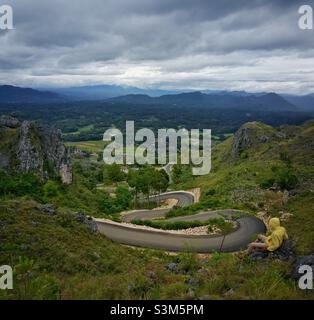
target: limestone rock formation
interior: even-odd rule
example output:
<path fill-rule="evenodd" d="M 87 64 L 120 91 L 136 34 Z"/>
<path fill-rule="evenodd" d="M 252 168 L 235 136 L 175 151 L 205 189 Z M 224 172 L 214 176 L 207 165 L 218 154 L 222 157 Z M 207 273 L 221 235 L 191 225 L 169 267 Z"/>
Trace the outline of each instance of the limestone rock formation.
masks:
<path fill-rule="evenodd" d="M 41 126 L 33 122 L 25 121 L 21 122 L 14 118 L 6 117 L 0 118 L 0 136 L 1 140 L 0 147 L 0 168 L 18 172 L 27 173 L 31 172 L 37 174 L 44 179 L 60 176 L 63 183 L 68 184 L 72 183 L 72 168 L 69 154 L 62 141 L 61 131 L 53 128 L 49 128 Z"/>
<path fill-rule="evenodd" d="M 231 150 L 231 154 L 233 158 L 235 158 L 240 155 L 242 151 L 255 146 L 261 144 L 269 142 L 274 134 L 275 130 L 271 127 L 261 123 L 257 122 L 248 122 L 241 126 L 234 136 L 232 143 Z"/>

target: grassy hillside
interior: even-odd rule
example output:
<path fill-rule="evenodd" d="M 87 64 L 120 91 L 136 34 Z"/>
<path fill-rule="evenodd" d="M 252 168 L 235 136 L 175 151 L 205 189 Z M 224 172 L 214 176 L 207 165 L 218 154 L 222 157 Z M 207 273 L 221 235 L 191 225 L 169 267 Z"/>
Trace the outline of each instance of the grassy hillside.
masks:
<path fill-rule="evenodd" d="M 183 189 L 195 187 L 200 187 L 202 192 L 201 202 L 193 207 L 181 210 L 183 214 L 195 211 L 206 208 L 218 209 L 223 208 L 243 209 L 254 214 L 262 211 L 278 217 L 284 212 L 293 213 L 292 217 L 285 223 L 290 235 L 298 240 L 297 246 L 300 253 L 309 253 L 314 247 L 314 215 L 312 214 L 314 207 L 314 121 L 310 121 L 301 126 L 288 126 L 278 129 L 256 122 L 245 124 L 237 133 L 235 137 L 231 137 L 213 149 L 212 170 L 209 175 L 187 178 L 182 182 L 173 186 L 178 189 Z"/>
<path fill-rule="evenodd" d="M 29 176 L 11 178 L 7 175 L 1 176 L 0 190 L 8 190 L 0 199 L 0 265 L 7 264 L 14 266 L 14 291 L 0 291 L 0 298 L 5 299 L 191 299 L 301 299 L 314 297 L 299 290 L 290 276 L 292 265 L 286 262 L 267 260 L 253 262 L 236 254 L 195 255 L 186 253 L 174 255 L 159 251 L 126 247 L 112 242 L 100 235 L 93 233 L 78 217 L 74 212 L 82 210 L 92 215 L 104 214 L 107 209 L 119 210 L 117 201 L 110 199 L 95 187 L 101 179 L 102 167 L 85 159 L 74 161 L 74 182 L 68 186 L 63 186 L 57 181 L 41 182 Z M 314 121 L 299 127 L 284 127 L 278 130 L 259 123 L 250 123 L 241 128 L 235 136 L 216 146 L 213 152 L 213 170 L 209 175 L 193 178 L 183 170 L 183 180 L 172 187 L 179 188 L 201 187 L 202 195 L 200 203 L 191 207 L 177 210 L 174 214 L 192 213 L 208 208 L 226 208 L 243 209 L 253 214 L 263 211 L 275 216 L 281 216 L 284 211 L 294 214 L 284 223 L 289 233 L 296 241 L 298 254 L 312 253 L 314 247 L 313 142 Z M 54 203 L 58 209 L 54 215 L 47 214 L 40 207 L 45 202 Z"/>
<path fill-rule="evenodd" d="M 83 224 L 78 222 L 76 216 L 69 212 L 59 212 L 55 215 L 48 215 L 42 212 L 34 201 L 6 201 L 1 204 L 0 211 L 1 230 L 0 237 L 0 265 L 9 264 L 14 266 L 14 291 L 0 291 L 0 299 L 160 299 L 189 299 L 193 298 L 210 299 L 299 299 L 311 297 L 298 290 L 293 280 L 289 279 L 291 265 L 278 261 L 269 261 L 253 262 L 231 254 L 218 254 L 197 256 L 190 254 L 169 255 L 163 252 L 144 249 L 133 249 L 111 242 L 104 237 L 93 233 Z M 166 268 L 169 263 L 175 263 L 170 267 Z"/>

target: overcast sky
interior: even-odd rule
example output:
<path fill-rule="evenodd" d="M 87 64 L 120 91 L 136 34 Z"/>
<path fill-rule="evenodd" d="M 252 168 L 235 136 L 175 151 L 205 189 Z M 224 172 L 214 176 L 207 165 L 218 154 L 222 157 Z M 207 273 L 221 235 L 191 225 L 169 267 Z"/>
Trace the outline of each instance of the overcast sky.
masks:
<path fill-rule="evenodd" d="M 204 0 L 41 0 L 0 0 L 0 4 L 11 4 L 14 11 L 14 30 L 0 31 L 0 83 L 27 86 L 65 86 L 103 84 L 113 84 L 170 89 L 217 89 L 259 91 L 271 91 L 306 94 L 314 91 L 314 30 L 302 30 L 298 28 L 299 10 L 300 4 L 310 4 L 314 9 L 314 1 L 282 0 L 220 0 L 216 1 Z"/>

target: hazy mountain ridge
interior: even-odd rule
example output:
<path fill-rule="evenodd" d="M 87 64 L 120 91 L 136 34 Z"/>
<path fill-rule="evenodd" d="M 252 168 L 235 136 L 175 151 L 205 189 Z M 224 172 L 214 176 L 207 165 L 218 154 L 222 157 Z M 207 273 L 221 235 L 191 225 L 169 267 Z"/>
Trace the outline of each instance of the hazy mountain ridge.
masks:
<path fill-rule="evenodd" d="M 252 95 L 235 95 L 230 93 L 222 94 L 214 93 L 216 94 L 208 94 L 197 91 L 196 92 L 182 93 L 169 95 L 165 95 L 158 97 L 151 97 L 147 95 L 135 95 L 135 94 L 109 99 L 115 103 L 130 103 L 160 105 L 160 104 L 167 105 L 189 106 L 192 107 L 194 106 L 208 108 L 233 108 L 242 109 L 251 108 L 260 109 L 263 111 L 297 111 L 298 108 L 291 103 L 287 101 L 279 95 L 275 93 L 269 93 L 258 96 Z"/>
<path fill-rule="evenodd" d="M 283 95 L 283 96 L 285 99 L 286 100 L 300 108 L 305 111 L 309 111 L 314 110 L 314 94 L 310 94 L 301 96 L 289 95 Z"/>
<path fill-rule="evenodd" d="M 24 88 L 8 85 L 2 85 L 0 88 L 0 102 L 5 103 L 33 103 L 56 102 L 60 102 L 65 100 L 65 98 L 58 94 L 54 92 L 48 91 L 41 91 L 30 88 Z"/>
<path fill-rule="evenodd" d="M 40 90 L 7 85 L 2 85 L 0 88 L 0 103 L 45 103 L 88 100 L 93 101 L 103 100 L 115 103 L 122 103 L 156 105 L 172 105 L 191 106 L 215 108 L 232 108 L 241 109 L 254 108 L 263 111 L 314 111 L 314 94 L 302 96 L 283 94 L 282 95 L 272 92 L 251 93 L 244 91 L 211 90 L 197 91 L 183 91 L 176 90 L 170 91 L 159 89 L 144 89 L 133 87 L 124 87 L 116 85 L 105 85 L 59 88 Z"/>

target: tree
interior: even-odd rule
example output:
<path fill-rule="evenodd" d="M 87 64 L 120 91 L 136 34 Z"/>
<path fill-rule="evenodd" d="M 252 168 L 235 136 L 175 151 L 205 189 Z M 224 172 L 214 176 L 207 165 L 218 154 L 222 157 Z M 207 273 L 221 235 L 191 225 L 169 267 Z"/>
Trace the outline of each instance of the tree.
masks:
<path fill-rule="evenodd" d="M 136 170 L 130 169 L 127 176 L 127 181 L 130 187 L 134 189 L 135 193 L 135 201 L 137 201 L 137 197 L 139 192 L 139 187 L 138 174 Z"/>
<path fill-rule="evenodd" d="M 103 192 L 99 192 L 97 198 L 99 212 L 100 211 L 104 213 L 107 214 L 113 213 L 115 211 L 114 204 L 114 199 L 107 193 Z"/>
<path fill-rule="evenodd" d="M 104 180 L 107 178 L 109 181 L 114 182 L 119 182 L 124 180 L 125 179 L 125 175 L 121 168 L 118 164 L 113 164 L 111 165 L 107 165 L 105 166 L 103 176 L 104 174 Z"/>
<path fill-rule="evenodd" d="M 133 197 L 132 194 L 126 186 L 118 186 L 116 189 L 116 206 L 120 208 L 121 210 L 125 210 L 129 208 Z"/>
<path fill-rule="evenodd" d="M 158 192 L 160 194 L 161 192 L 165 192 L 167 190 L 169 183 L 169 178 L 167 173 L 162 169 L 163 170 L 155 170 L 153 177 L 152 185 L 154 190 Z"/>
<path fill-rule="evenodd" d="M 182 165 L 178 164 L 177 164 L 173 166 L 172 175 L 174 182 L 178 182 L 180 179 L 181 174 L 182 176 Z"/>
<path fill-rule="evenodd" d="M 152 192 L 155 191 L 159 193 L 167 190 L 168 185 L 169 181 L 167 173 L 163 170 L 156 170 L 150 166 L 146 166 L 136 170 L 130 170 L 129 172 L 127 181 L 130 186 L 135 189 L 135 195 L 136 199 L 139 192 L 141 192 L 147 199 L 149 202 L 149 198 Z"/>

